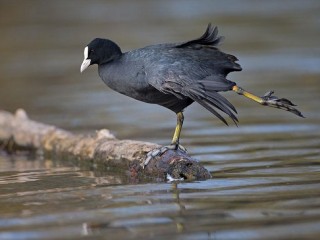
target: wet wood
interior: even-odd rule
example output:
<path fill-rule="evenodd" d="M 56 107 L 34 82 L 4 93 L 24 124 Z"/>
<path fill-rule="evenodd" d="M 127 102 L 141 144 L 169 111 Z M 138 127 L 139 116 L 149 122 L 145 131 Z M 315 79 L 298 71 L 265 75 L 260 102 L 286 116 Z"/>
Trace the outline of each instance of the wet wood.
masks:
<path fill-rule="evenodd" d="M 147 153 L 153 149 L 160 147 L 159 145 L 151 143 L 131 140 L 119 140 L 106 129 L 99 130 L 95 134 L 89 135 L 74 134 L 70 132 L 51 125 L 44 124 L 29 119 L 25 111 L 19 108 L 14 115 L 5 111 L 0 111 L 0 147 L 7 152 L 14 152 L 19 150 L 40 152 L 44 154 L 49 154 L 53 157 L 70 159 L 78 161 L 90 161 L 94 164 L 118 168 L 127 172 L 131 178 L 141 178 L 149 177 L 160 180 L 166 180 L 168 175 L 176 179 L 201 180 L 207 179 L 211 177 L 210 173 L 199 162 L 183 152 L 169 150 L 160 156 L 152 159 L 145 169 L 140 166 L 145 158 Z"/>

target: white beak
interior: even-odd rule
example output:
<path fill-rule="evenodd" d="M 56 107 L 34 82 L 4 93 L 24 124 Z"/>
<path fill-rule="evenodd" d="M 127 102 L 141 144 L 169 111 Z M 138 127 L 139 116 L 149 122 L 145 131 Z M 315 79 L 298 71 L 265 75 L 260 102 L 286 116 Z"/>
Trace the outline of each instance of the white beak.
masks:
<path fill-rule="evenodd" d="M 82 73 L 85 69 L 89 67 L 91 62 L 91 59 L 84 59 L 83 63 L 81 65 L 80 72 Z"/>
<path fill-rule="evenodd" d="M 88 57 L 88 47 L 87 45 L 84 49 L 84 59 L 82 64 L 81 65 L 80 70 L 81 74 L 85 69 L 89 67 L 91 62 L 91 59 L 87 59 Z"/>

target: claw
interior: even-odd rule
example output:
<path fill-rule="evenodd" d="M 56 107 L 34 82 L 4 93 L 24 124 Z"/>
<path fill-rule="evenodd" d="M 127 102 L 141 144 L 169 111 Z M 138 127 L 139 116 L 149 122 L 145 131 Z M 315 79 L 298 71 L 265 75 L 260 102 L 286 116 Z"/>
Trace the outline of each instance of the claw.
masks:
<path fill-rule="evenodd" d="M 147 153 L 147 156 L 145 160 L 141 163 L 141 167 L 144 169 L 152 159 L 158 156 L 160 156 L 164 153 L 169 150 L 179 150 L 185 152 L 187 152 L 187 149 L 181 145 L 179 144 L 171 144 L 171 145 L 160 147 L 162 148 L 158 148 L 154 149 Z"/>
<path fill-rule="evenodd" d="M 275 93 L 273 92 L 275 91 L 271 90 L 267 92 L 266 92 L 262 98 L 265 99 L 265 98 L 269 98 Z"/>
<path fill-rule="evenodd" d="M 304 117 L 300 111 L 293 107 L 293 106 L 297 106 L 290 101 L 290 100 L 283 98 L 278 98 L 278 97 L 273 95 L 274 93 L 274 91 L 267 91 L 262 98 L 264 100 L 262 104 L 262 105 L 266 105 L 268 106 L 277 108 L 285 110 L 293 113 L 299 116 L 304 118 Z"/>

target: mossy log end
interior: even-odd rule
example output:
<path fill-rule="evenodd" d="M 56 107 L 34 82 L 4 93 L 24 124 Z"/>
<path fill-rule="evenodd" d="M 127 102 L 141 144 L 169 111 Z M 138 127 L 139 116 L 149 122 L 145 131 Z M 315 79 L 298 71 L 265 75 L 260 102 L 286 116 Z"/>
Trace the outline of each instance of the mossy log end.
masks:
<path fill-rule="evenodd" d="M 168 174 L 173 178 L 177 179 L 196 180 L 203 180 L 211 178 L 211 174 L 200 163 L 183 152 L 170 150 L 158 157 L 153 158 L 145 168 L 141 168 L 141 164 L 145 158 L 148 152 L 161 146 L 152 143 L 129 140 L 118 140 L 109 130 L 105 129 L 100 130 L 91 136 L 87 135 L 74 134 L 68 131 L 49 125 L 30 120 L 24 110 L 18 109 L 15 114 L 0 110 L 0 148 L 5 151 L 10 152 L 17 150 L 34 150 L 59 157 L 73 158 L 71 159 L 90 161 L 99 165 L 102 164 L 108 167 L 116 167 L 128 172 L 132 178 L 149 177 L 161 180 L 166 180 Z"/>

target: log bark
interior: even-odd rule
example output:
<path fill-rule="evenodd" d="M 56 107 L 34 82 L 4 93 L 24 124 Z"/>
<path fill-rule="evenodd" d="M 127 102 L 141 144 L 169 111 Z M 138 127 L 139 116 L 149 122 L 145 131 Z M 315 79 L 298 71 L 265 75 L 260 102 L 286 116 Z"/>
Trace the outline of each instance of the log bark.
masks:
<path fill-rule="evenodd" d="M 148 152 L 161 146 L 156 144 L 145 142 L 129 140 L 119 140 L 106 129 L 99 130 L 94 135 L 85 135 L 75 134 L 57 127 L 34 121 L 29 118 L 24 110 L 18 109 L 14 115 L 8 112 L 0 110 L 0 148 L 8 152 L 14 152 L 18 150 L 32 151 L 32 150 L 48 154 L 54 158 L 59 158 L 70 159 L 78 161 L 90 161 L 94 164 L 101 166 L 118 168 L 127 172 L 132 179 L 149 178 L 164 181 L 170 176 L 175 179 L 196 180 L 203 180 L 211 178 L 211 174 L 198 161 L 181 151 L 177 151 L 169 150 L 160 156 L 153 158 L 145 168 L 141 168 L 141 164 L 145 158 Z"/>

